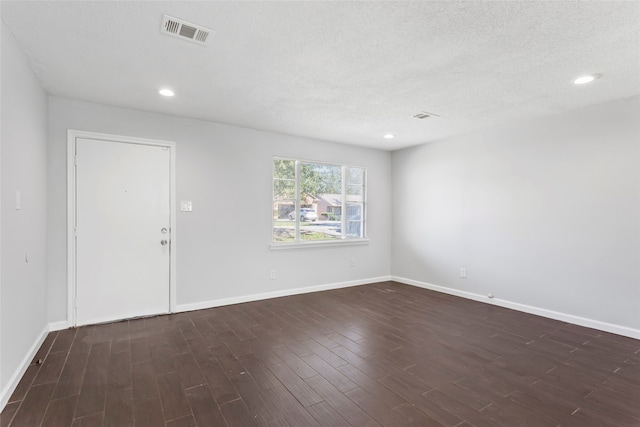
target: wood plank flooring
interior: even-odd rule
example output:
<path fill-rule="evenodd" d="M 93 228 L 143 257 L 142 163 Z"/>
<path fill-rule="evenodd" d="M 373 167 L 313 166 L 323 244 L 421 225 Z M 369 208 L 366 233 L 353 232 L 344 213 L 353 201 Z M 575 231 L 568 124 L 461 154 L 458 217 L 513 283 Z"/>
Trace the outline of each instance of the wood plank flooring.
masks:
<path fill-rule="evenodd" d="M 196 311 L 51 332 L 33 360 L 44 359 L 43 365 L 31 364 L 0 417 L 0 427 L 45 426 L 166 426 L 177 427 L 208 426 L 332 426 L 581 426 L 640 426 L 640 341 L 392 282 L 375 284 Z"/>

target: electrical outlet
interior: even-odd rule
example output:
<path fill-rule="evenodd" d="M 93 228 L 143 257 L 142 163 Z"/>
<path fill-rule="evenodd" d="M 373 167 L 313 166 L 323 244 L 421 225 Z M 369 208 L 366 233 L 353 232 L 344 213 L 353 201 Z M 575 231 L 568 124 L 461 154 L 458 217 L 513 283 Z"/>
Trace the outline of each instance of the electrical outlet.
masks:
<path fill-rule="evenodd" d="M 466 280 L 467 276 L 467 268 L 460 268 L 460 278 L 465 278 Z"/>
<path fill-rule="evenodd" d="M 275 280 L 276 278 L 276 270 L 271 270 L 270 273 L 270 280 Z"/>

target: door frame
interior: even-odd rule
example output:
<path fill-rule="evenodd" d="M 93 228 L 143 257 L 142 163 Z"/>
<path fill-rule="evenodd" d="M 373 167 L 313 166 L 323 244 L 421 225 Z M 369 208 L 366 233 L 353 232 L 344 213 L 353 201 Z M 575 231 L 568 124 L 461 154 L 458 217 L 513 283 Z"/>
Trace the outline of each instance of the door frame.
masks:
<path fill-rule="evenodd" d="M 76 262 L 77 251 L 75 229 L 77 211 L 76 206 L 76 170 L 75 166 L 76 140 L 80 138 L 99 140 L 122 143 L 168 147 L 170 151 L 170 219 L 171 239 L 169 259 L 170 264 L 169 293 L 169 303 L 168 312 L 173 314 L 176 310 L 176 250 L 177 246 L 176 207 L 176 187 L 175 182 L 176 172 L 176 144 L 172 141 L 159 140 L 101 133 L 80 130 L 68 129 L 67 134 L 67 283 L 67 297 L 67 321 L 68 327 L 75 327 L 77 323 L 76 308 L 77 282 L 77 273 Z"/>

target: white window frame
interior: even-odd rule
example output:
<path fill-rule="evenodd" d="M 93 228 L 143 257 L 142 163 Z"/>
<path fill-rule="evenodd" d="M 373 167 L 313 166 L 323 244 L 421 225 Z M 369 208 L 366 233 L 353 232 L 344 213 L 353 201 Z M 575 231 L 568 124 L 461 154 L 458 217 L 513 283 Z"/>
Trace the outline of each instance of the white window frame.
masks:
<path fill-rule="evenodd" d="M 364 245 L 369 244 L 369 240 L 367 232 L 367 193 L 368 189 L 367 180 L 367 176 L 368 172 L 366 167 L 362 166 L 340 163 L 336 163 L 278 156 L 274 156 L 272 160 L 271 189 L 272 189 L 271 206 L 271 240 L 270 249 L 276 250 L 302 248 L 325 247 L 355 245 Z M 275 224 L 275 218 L 273 218 L 273 204 L 275 199 L 273 182 L 275 170 L 273 166 L 276 160 L 295 161 L 295 212 L 299 212 L 300 208 L 300 168 L 301 164 L 317 164 L 331 166 L 340 166 L 342 175 L 341 180 L 341 189 L 342 193 L 341 202 L 341 231 L 342 235 L 340 239 L 322 240 L 318 241 L 310 240 L 300 240 L 300 220 L 299 215 L 295 215 L 295 230 L 296 240 L 289 242 L 273 242 L 273 232 Z M 347 168 L 359 168 L 364 170 L 363 185 L 363 206 L 362 221 L 363 237 L 347 237 L 347 193 L 346 172 Z"/>

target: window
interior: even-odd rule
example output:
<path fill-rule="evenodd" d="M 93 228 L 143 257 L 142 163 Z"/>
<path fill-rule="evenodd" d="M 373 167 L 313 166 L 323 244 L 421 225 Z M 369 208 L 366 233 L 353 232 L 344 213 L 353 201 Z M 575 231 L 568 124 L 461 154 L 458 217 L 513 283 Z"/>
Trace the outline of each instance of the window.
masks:
<path fill-rule="evenodd" d="M 292 159 L 274 158 L 273 165 L 273 229 L 272 240 L 274 244 L 321 242 L 340 242 L 365 238 L 365 197 L 366 169 L 361 167 L 313 162 Z"/>

